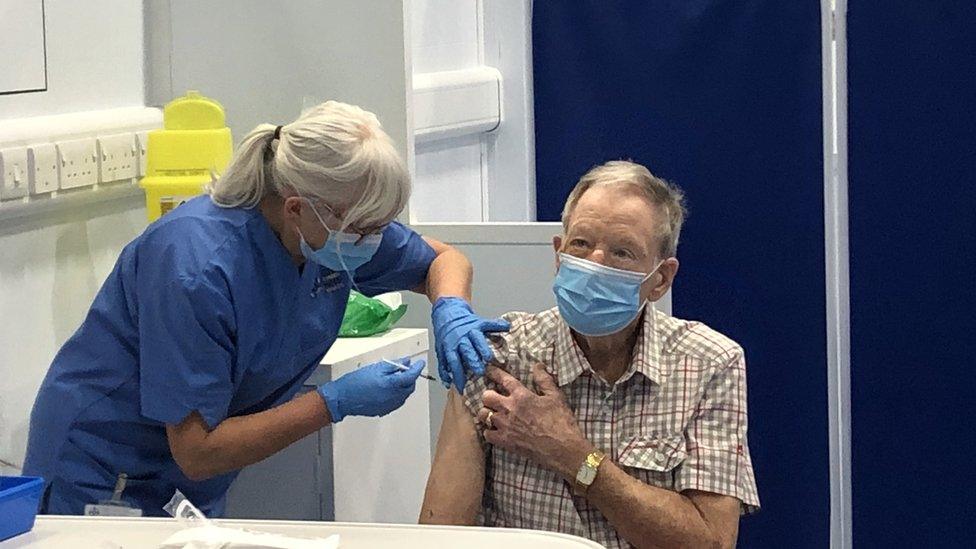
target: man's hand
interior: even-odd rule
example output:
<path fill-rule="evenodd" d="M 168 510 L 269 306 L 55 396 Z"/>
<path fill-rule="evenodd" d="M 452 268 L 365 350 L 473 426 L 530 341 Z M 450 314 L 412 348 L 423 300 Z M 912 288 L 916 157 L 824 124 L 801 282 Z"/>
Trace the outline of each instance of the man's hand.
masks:
<path fill-rule="evenodd" d="M 497 390 L 487 389 L 483 396 L 483 407 L 478 414 L 478 420 L 487 426 L 484 436 L 488 443 L 518 453 L 555 472 L 570 481 L 574 481 L 579 467 L 594 448 L 586 439 L 560 389 L 541 364 L 533 366 L 533 381 L 537 392 L 530 390 L 510 374 L 494 366 L 488 368 L 487 377 L 497 385 Z"/>

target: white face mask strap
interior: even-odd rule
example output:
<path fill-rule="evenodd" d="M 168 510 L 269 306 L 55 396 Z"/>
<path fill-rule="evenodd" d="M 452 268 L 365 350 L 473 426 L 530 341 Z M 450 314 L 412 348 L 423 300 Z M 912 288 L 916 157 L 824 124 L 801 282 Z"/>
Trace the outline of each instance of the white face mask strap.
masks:
<path fill-rule="evenodd" d="M 327 245 L 329 240 L 333 238 L 333 232 L 324 221 L 316 209 L 313 202 L 307 197 L 301 196 L 301 198 L 307 202 L 314 215 L 318 218 L 323 227 L 327 232 L 326 242 L 323 243 L 323 247 Z M 342 242 L 337 240 L 337 245 L 336 247 L 339 260 L 344 272 L 348 274 L 351 286 L 358 292 L 360 291 L 344 260 L 344 256 L 342 252 Z M 307 241 L 302 233 L 300 228 L 296 227 L 299 234 L 303 240 Z"/>
<path fill-rule="evenodd" d="M 646 282 L 660 267 L 666 261 L 662 259 L 658 262 L 651 272 L 645 274 L 639 271 L 631 271 L 612 267 L 601 264 L 563 252 L 559 252 L 560 262 L 565 261 L 591 271 L 602 271 L 624 276 L 642 276 L 641 283 Z"/>
<path fill-rule="evenodd" d="M 657 271 L 663 264 L 665 260 L 660 260 L 657 264 L 652 270 L 651 272 L 650 272 L 643 278 L 642 283 L 647 281 L 652 276 L 657 272 Z"/>
<path fill-rule="evenodd" d="M 643 273 L 638 271 L 631 271 L 615 268 L 565 253 L 560 252 L 560 261 L 568 263 L 578 268 L 594 273 L 606 274 L 618 277 L 624 277 L 633 280 L 643 278 Z"/>
<path fill-rule="evenodd" d="M 355 280 L 354 276 L 354 272 L 350 271 L 347 266 L 344 260 L 344 257 L 341 251 L 341 248 L 337 247 L 339 260 L 343 268 L 343 271 L 348 277 L 351 285 L 354 290 L 362 294 Z"/>
<path fill-rule="evenodd" d="M 314 204 L 311 199 L 306 197 L 302 196 L 302 198 L 308 203 L 311 210 L 316 217 L 320 222 L 327 232 L 331 235 L 332 231 L 327 225 L 316 209 Z"/>

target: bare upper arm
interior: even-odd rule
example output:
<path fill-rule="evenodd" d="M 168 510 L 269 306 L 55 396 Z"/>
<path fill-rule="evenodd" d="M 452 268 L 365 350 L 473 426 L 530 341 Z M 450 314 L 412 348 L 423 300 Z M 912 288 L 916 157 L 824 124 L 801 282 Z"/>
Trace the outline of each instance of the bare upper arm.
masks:
<path fill-rule="evenodd" d="M 701 515 L 720 547 L 727 548 L 732 548 L 736 546 L 741 505 L 740 500 L 730 496 L 695 490 L 687 490 L 682 493 L 690 499 Z"/>
<path fill-rule="evenodd" d="M 453 247 L 438 240 L 427 236 L 420 237 L 433 249 L 436 255 L 438 255 L 447 251 L 454 249 Z"/>
<path fill-rule="evenodd" d="M 435 257 L 449 251 L 454 249 L 454 248 L 436 239 L 425 236 L 420 237 L 435 251 Z M 426 280 L 415 287 L 409 290 L 415 293 L 426 294 L 428 285 Z"/>
<path fill-rule="evenodd" d="M 461 396 L 451 390 L 446 405 L 430 475 L 427 485 L 419 523 L 431 524 L 474 525 L 481 503 L 485 474 L 484 451 L 471 414 L 464 406 Z"/>
<path fill-rule="evenodd" d="M 206 472 L 200 468 L 198 457 L 200 453 L 200 449 L 204 447 L 206 437 L 209 431 L 207 424 L 199 412 L 194 411 L 178 424 L 173 425 L 167 424 L 166 429 L 168 444 L 174 460 L 188 478 L 195 480 L 201 480 L 207 476 Z"/>

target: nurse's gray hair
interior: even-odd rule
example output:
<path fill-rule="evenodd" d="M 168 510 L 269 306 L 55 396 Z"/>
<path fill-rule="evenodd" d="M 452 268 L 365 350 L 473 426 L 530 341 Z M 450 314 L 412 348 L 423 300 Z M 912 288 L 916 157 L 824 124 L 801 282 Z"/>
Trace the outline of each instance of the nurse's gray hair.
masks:
<path fill-rule="evenodd" d="M 375 115 L 355 106 L 329 100 L 305 112 L 295 121 L 280 128 L 279 137 L 275 138 L 276 125 L 263 124 L 251 131 L 239 145 L 230 164 L 223 174 L 208 185 L 207 190 L 215 204 L 224 207 L 255 208 L 267 196 L 291 196 L 296 193 L 307 198 L 320 199 L 328 205 L 352 204 L 342 223 L 363 228 L 377 228 L 390 222 L 404 209 L 411 191 L 409 174 L 390 137 L 385 133 Z"/>
<path fill-rule="evenodd" d="M 583 175 L 570 194 L 565 204 L 562 214 L 564 232 L 568 230 L 572 213 L 583 194 L 590 188 L 604 186 L 627 186 L 635 190 L 662 213 L 662 219 L 654 238 L 658 239 L 659 252 L 662 258 L 675 257 L 682 225 L 687 214 L 683 192 L 675 185 L 652 174 L 646 167 L 633 162 L 620 160 L 608 162 L 593 168 Z"/>

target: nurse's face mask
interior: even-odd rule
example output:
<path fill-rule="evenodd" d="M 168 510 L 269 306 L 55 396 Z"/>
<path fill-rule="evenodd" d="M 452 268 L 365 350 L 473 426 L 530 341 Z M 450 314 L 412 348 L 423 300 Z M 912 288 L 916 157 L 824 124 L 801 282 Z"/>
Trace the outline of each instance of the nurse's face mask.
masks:
<path fill-rule="evenodd" d="M 327 233 L 327 239 L 319 249 L 312 249 L 299 229 L 301 251 L 306 260 L 313 262 L 333 271 L 346 271 L 351 273 L 372 259 L 379 249 L 382 239 L 382 228 L 367 234 L 350 233 L 330 229 L 317 210 L 315 205 L 309 198 L 301 197 L 309 204 L 310 208 Z M 340 219 L 330 208 L 329 212 L 336 220 Z"/>
<path fill-rule="evenodd" d="M 659 262 L 650 273 L 637 272 L 613 268 L 565 253 L 559 253 L 560 264 L 553 288 L 561 316 L 574 331 L 586 336 L 604 336 L 618 332 L 630 324 L 643 309 L 645 301 L 640 298 L 640 289 L 643 283 L 655 273 L 663 262 Z"/>

